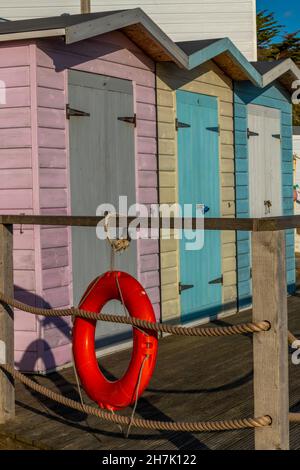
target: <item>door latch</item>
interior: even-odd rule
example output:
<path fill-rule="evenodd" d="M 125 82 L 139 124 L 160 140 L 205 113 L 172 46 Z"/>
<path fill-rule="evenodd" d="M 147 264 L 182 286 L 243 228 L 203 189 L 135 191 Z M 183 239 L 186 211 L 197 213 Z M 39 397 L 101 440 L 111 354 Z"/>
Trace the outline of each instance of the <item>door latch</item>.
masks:
<path fill-rule="evenodd" d="M 176 118 L 175 121 L 175 128 L 177 132 L 179 128 L 189 128 L 192 126 L 189 124 L 181 122 Z"/>
<path fill-rule="evenodd" d="M 208 284 L 211 285 L 219 284 L 223 284 L 223 275 L 220 276 L 220 277 L 210 281 L 209 282 Z"/>
<path fill-rule="evenodd" d="M 248 128 L 247 131 L 247 138 L 250 139 L 250 137 L 260 136 L 259 135 L 259 133 L 252 131 Z"/>
<path fill-rule="evenodd" d="M 194 285 L 182 284 L 180 281 L 179 283 L 179 294 L 180 296 L 182 292 L 186 290 L 188 290 L 194 288 Z"/>
<path fill-rule="evenodd" d="M 207 127 L 205 128 L 209 131 L 218 133 L 220 136 L 221 131 L 220 126 L 216 126 L 212 127 Z"/>
<path fill-rule="evenodd" d="M 272 202 L 269 200 L 265 200 L 267 201 L 264 201 L 265 210 L 265 214 L 270 214 L 271 208 L 272 206 Z"/>

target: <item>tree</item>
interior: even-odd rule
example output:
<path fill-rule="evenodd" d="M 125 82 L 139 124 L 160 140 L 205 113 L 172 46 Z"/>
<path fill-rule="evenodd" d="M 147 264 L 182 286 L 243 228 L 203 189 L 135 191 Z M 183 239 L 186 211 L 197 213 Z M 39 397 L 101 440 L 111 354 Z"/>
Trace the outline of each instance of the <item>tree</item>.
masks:
<path fill-rule="evenodd" d="M 272 44 L 270 48 L 270 53 L 271 57 L 277 60 L 288 58 L 290 58 L 295 61 L 298 66 L 300 65 L 300 38 L 299 34 L 300 30 L 293 33 L 288 33 L 284 35 L 282 41 L 277 43 Z"/>
<path fill-rule="evenodd" d="M 300 30 L 292 33 L 286 33 L 279 41 L 275 42 L 275 38 L 279 35 L 283 27 L 276 19 L 274 13 L 264 10 L 257 13 L 257 29 L 258 51 L 258 60 L 278 60 L 287 58 L 291 58 L 300 68 L 300 35 L 299 37 Z M 300 105 L 293 105 L 293 125 L 300 126 Z"/>
<path fill-rule="evenodd" d="M 261 60 L 265 60 L 265 57 L 268 57 L 268 52 L 273 40 L 281 31 L 283 27 L 276 19 L 274 13 L 267 10 L 263 10 L 257 13 L 257 33 L 258 51 L 258 55 Z"/>
<path fill-rule="evenodd" d="M 280 42 L 272 44 L 270 48 L 270 57 L 275 60 L 290 58 L 300 67 L 300 43 L 299 30 L 293 33 L 289 33 L 285 34 Z M 298 126 L 300 125 L 300 105 L 293 105 L 293 125 Z"/>

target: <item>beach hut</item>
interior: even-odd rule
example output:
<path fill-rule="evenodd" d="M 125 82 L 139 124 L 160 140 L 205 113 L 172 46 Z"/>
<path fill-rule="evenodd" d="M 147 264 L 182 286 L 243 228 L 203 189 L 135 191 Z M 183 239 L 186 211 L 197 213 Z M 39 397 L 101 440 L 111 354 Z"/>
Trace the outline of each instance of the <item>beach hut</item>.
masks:
<path fill-rule="evenodd" d="M 263 217 L 269 215 L 289 215 L 293 210 L 291 93 L 293 80 L 299 78 L 299 70 L 291 60 L 271 63 L 249 63 L 228 38 L 203 41 L 189 41 L 178 44 L 189 57 L 189 69 L 181 70 L 174 64 L 162 63 L 157 66 L 159 176 L 160 202 L 168 205 L 189 203 L 205 205 L 206 217 Z M 202 250 L 188 250 L 185 236 L 180 240 L 161 240 L 161 293 L 162 319 L 168 321 L 201 322 L 231 314 L 251 302 L 251 275 L 249 235 L 231 232 L 206 231 Z M 289 293 L 295 288 L 295 272 L 293 246 L 293 234 L 291 230 L 286 236 L 287 250 L 287 279 Z M 263 118 L 252 124 L 251 119 L 252 113 L 263 112 Z"/>
<path fill-rule="evenodd" d="M 235 118 L 235 149 L 236 181 L 236 211 L 237 217 L 269 217 L 285 215 L 290 215 L 294 214 L 293 191 L 293 158 L 292 135 L 292 96 L 295 89 L 293 82 L 299 79 L 299 68 L 289 59 L 273 62 L 258 62 L 252 64 L 262 76 L 262 88 L 257 87 L 248 82 L 235 82 L 234 86 Z M 250 239 L 248 233 L 237 233 L 238 271 L 238 294 L 240 307 L 247 305 L 251 302 L 251 288 Z M 286 231 L 287 280 L 288 292 L 295 292 L 295 282 L 294 230 Z"/>
<path fill-rule="evenodd" d="M 0 107 L 0 213 L 96 215 L 97 206 L 102 203 L 118 204 L 118 195 L 127 195 L 129 204 L 137 202 L 147 204 L 158 202 L 157 183 L 157 160 L 155 76 L 155 61 L 163 60 L 184 62 L 185 55 L 141 10 L 56 17 L 0 23 L 0 74 L 2 99 Z M 39 227 L 18 227 L 14 234 L 14 272 L 15 294 L 18 299 L 33 305 L 57 308 L 76 305 L 91 279 L 109 269 L 109 248 L 106 242 L 97 240 L 94 229 L 78 229 Z M 28 371 L 46 371 L 70 362 L 71 323 L 65 319 L 54 320 L 35 317 L 15 311 L 15 356 L 17 368 Z M 147 290 L 159 320 L 160 316 L 159 261 L 158 240 L 145 240 L 138 244 L 132 242 L 130 249 L 117 259 L 117 266 L 138 277 Z M 115 348 L 129 341 L 129 329 L 105 324 L 98 328 L 96 338 L 97 349 L 105 346 Z"/>
<path fill-rule="evenodd" d="M 258 64 L 251 64 L 228 38 L 174 43 L 142 10 L 138 9 L 7 22 L 0 24 L 0 78 L 1 82 L 0 127 L 0 212 L 4 213 L 93 215 L 101 203 L 112 203 L 120 213 L 118 196 L 127 196 L 127 203 L 161 204 L 188 203 L 206 212 L 207 217 L 248 216 L 240 210 L 245 178 L 241 177 L 239 139 L 243 131 L 247 140 L 247 125 L 242 132 L 235 116 L 239 117 L 238 89 L 253 90 L 260 96 L 274 88 L 283 98 L 276 101 L 282 105 L 282 153 L 284 184 L 282 192 L 285 210 L 289 210 L 289 133 L 291 122 L 289 93 L 291 80 L 300 73 L 291 61 L 271 67 L 269 71 L 261 71 Z M 239 262 L 244 240 L 231 233 L 207 232 L 202 250 L 186 251 L 185 240 L 143 240 L 132 242 L 129 250 L 118 258 L 116 266 L 136 276 L 145 287 L 154 307 L 157 319 L 164 321 L 197 322 L 236 312 L 242 277 L 237 277 L 236 250 Z M 98 240 L 94 229 L 19 226 L 14 231 L 14 277 L 16 298 L 30 304 L 56 308 L 76 305 L 91 279 L 110 268 L 110 248 L 107 242 Z M 71 359 L 71 323 L 64 319 L 41 319 L 15 311 L 15 350 L 16 366 L 25 371 L 47 371 L 68 364 Z M 96 333 L 97 354 L 129 346 L 131 328 L 100 324 Z M 289 255 L 289 287 L 293 285 L 292 257 Z M 238 276 L 245 273 L 239 263 Z M 287 234 L 289 249 L 292 234 Z"/>
<path fill-rule="evenodd" d="M 235 217 L 234 113 L 234 103 L 233 80 L 249 80 L 256 86 L 261 86 L 261 76 L 228 38 L 177 43 L 188 56 L 188 67 L 184 70 L 171 63 L 158 64 L 157 71 L 158 137 L 160 203 L 169 205 L 193 203 L 195 211 L 197 204 L 205 204 L 208 217 Z M 186 246 L 186 237 L 181 240 L 161 240 L 161 284 L 162 318 L 166 321 L 203 321 L 236 312 L 237 287 L 236 266 L 236 241 L 234 232 L 225 232 L 212 231 L 205 232 L 204 247 L 200 250 L 189 250 Z"/>

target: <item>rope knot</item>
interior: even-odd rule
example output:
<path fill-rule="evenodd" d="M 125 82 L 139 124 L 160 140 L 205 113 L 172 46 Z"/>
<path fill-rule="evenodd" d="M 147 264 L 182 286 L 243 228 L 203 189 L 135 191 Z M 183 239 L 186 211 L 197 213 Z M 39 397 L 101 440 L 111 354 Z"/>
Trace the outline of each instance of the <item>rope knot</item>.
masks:
<path fill-rule="evenodd" d="M 118 252 L 119 253 L 124 251 L 128 248 L 129 248 L 131 240 L 127 230 L 127 236 L 123 238 L 118 238 L 112 239 L 109 235 L 109 224 L 112 217 L 117 217 L 117 214 L 113 213 L 108 213 L 105 215 L 104 224 L 104 229 L 106 233 L 108 242 L 109 242 L 114 252 Z"/>

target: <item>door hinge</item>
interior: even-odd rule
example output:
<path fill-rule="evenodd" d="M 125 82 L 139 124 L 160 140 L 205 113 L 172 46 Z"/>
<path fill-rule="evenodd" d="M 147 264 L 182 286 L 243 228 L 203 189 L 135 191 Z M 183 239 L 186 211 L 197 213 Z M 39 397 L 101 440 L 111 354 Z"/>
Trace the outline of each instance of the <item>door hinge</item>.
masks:
<path fill-rule="evenodd" d="M 259 136 L 259 133 L 257 133 L 253 131 L 251 131 L 248 127 L 247 132 L 247 138 L 249 139 L 250 137 Z"/>
<path fill-rule="evenodd" d="M 187 285 L 181 283 L 180 281 L 178 286 L 179 288 L 179 294 L 181 295 L 182 292 L 186 290 L 188 290 L 194 288 L 194 285 L 189 285 L 185 284 Z"/>
<path fill-rule="evenodd" d="M 281 134 L 273 134 L 272 137 L 276 139 L 281 140 Z"/>
<path fill-rule="evenodd" d="M 220 277 L 213 280 L 208 283 L 209 285 L 222 284 L 223 284 L 223 275 L 220 276 Z"/>
<path fill-rule="evenodd" d="M 177 132 L 179 128 L 190 128 L 191 126 L 190 124 L 184 123 L 179 121 L 177 117 L 175 120 L 175 128 Z"/>
<path fill-rule="evenodd" d="M 136 113 L 132 116 L 118 117 L 118 120 L 124 122 L 131 124 L 133 124 L 135 128 L 137 124 L 137 120 Z"/>
<path fill-rule="evenodd" d="M 206 127 L 207 130 L 218 133 L 220 136 L 220 126 L 217 126 L 213 127 Z"/>
<path fill-rule="evenodd" d="M 250 279 L 252 279 L 252 266 L 250 269 Z"/>
<path fill-rule="evenodd" d="M 69 104 L 67 104 L 66 107 L 66 118 L 69 119 L 70 119 L 71 116 L 90 116 L 90 113 L 85 112 L 77 109 L 71 108 Z"/>

